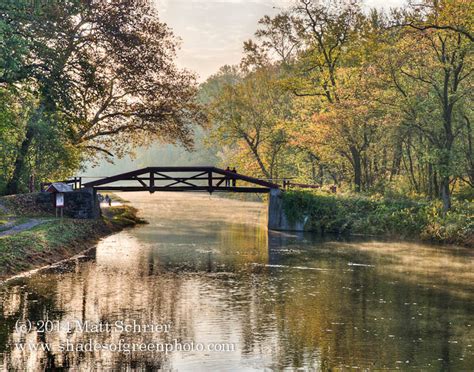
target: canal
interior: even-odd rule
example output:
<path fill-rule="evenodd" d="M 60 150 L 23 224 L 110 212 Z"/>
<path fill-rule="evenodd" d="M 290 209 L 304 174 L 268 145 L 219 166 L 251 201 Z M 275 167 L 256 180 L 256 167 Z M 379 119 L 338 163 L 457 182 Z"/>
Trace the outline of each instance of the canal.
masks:
<path fill-rule="evenodd" d="M 182 193 L 133 194 L 121 195 L 130 200 L 149 224 L 108 237 L 87 253 L 49 269 L 9 281 L 0 287 L 0 370 L 38 371 L 63 367 L 75 370 L 167 370 L 191 371 L 318 370 L 340 369 L 469 370 L 474 369 L 474 265 L 472 250 L 384 240 L 320 238 L 310 234 L 268 232 L 266 228 L 266 207 L 260 203 L 221 199 L 202 194 Z"/>

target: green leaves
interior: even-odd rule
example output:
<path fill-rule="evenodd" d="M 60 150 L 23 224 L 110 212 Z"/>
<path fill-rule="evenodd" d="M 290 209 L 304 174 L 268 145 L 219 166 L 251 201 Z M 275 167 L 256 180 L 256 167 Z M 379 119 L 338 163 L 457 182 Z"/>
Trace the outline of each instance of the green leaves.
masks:
<path fill-rule="evenodd" d="M 3 176 L 8 182 L 8 192 L 18 192 L 32 173 L 42 180 L 69 174 L 78 169 L 81 158 L 90 158 L 122 156 L 132 151 L 135 146 L 146 145 L 157 140 L 180 144 L 188 148 L 192 146 L 192 129 L 203 122 L 200 106 L 196 101 L 197 88 L 194 75 L 176 67 L 174 63 L 177 41 L 169 28 L 159 20 L 151 2 L 138 0 L 113 2 L 72 0 L 65 2 L 41 2 L 40 9 L 32 9 L 27 1 L 1 3 L 0 8 L 0 81 L 11 90 L 16 89 L 23 95 L 32 94 L 30 117 L 25 119 L 26 127 L 18 128 L 20 136 L 24 138 L 11 162 L 11 168 Z"/>
<path fill-rule="evenodd" d="M 224 163 L 236 163 L 248 172 L 265 177 L 293 177 L 300 183 L 337 185 L 342 189 L 396 195 L 424 196 L 443 199 L 445 211 L 449 209 L 452 194 L 474 186 L 474 144 L 472 120 L 473 83 L 472 2 L 457 0 L 436 1 L 424 0 L 388 14 L 374 9 L 362 13 L 359 2 L 297 0 L 294 6 L 272 17 L 264 15 L 257 27 L 256 38 L 245 43 L 241 69 L 234 68 L 236 79 L 228 84 L 214 85 L 215 90 L 205 103 L 210 106 L 211 138 L 227 148 L 221 153 Z"/>

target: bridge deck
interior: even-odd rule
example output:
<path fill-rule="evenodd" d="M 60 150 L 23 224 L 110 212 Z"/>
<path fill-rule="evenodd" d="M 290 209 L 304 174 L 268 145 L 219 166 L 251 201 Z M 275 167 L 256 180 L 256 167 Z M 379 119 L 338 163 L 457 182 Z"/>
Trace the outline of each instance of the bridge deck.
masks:
<path fill-rule="evenodd" d="M 279 189 L 279 185 L 255 178 L 214 167 L 206 167 L 198 166 L 196 167 L 150 167 L 120 174 L 95 181 L 83 184 L 84 188 L 93 188 L 100 191 L 116 191 L 129 192 L 144 191 L 155 192 L 162 191 L 185 192 L 183 191 L 206 192 L 267 193 L 272 189 Z"/>

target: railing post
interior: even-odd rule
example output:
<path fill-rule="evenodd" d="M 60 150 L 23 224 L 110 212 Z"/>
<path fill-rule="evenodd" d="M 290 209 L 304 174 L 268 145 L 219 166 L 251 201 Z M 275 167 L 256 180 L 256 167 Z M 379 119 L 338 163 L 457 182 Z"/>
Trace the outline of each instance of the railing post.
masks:
<path fill-rule="evenodd" d="M 213 192 L 213 185 L 212 170 L 208 171 L 208 183 L 209 193 L 212 194 Z"/>
<path fill-rule="evenodd" d="M 154 192 L 155 183 L 155 177 L 154 172 L 150 172 L 150 180 L 149 187 L 149 191 L 152 195 L 155 191 Z"/>

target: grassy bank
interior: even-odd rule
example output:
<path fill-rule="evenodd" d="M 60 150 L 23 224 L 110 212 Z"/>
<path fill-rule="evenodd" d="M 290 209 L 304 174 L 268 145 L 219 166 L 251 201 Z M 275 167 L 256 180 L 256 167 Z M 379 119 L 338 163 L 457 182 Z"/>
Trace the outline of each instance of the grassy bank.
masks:
<path fill-rule="evenodd" d="M 16 197 L 0 198 L 0 202 L 4 207 L 0 214 L 0 219 L 13 221 L 17 224 L 33 220 L 39 224 L 30 229 L 9 235 L 0 237 L 0 279 L 4 279 L 9 276 L 59 261 L 68 258 L 89 248 L 101 238 L 113 233 L 117 232 L 126 227 L 132 226 L 144 222 L 137 217 L 137 210 L 127 205 L 118 206 L 105 209 L 102 218 L 97 220 L 78 220 L 65 218 L 62 222 L 35 209 L 34 203 L 30 203 L 31 196 L 23 195 Z"/>
<path fill-rule="evenodd" d="M 441 204 L 436 201 L 417 201 L 406 199 L 393 199 L 352 195 L 331 195 L 308 191 L 291 191 L 284 194 L 284 208 L 290 223 L 306 220 L 305 229 L 309 231 L 316 231 L 324 233 L 374 235 L 413 239 L 451 244 L 458 244 L 466 246 L 474 246 L 474 207 L 471 201 L 454 201 L 452 210 L 444 217 Z"/>

